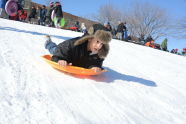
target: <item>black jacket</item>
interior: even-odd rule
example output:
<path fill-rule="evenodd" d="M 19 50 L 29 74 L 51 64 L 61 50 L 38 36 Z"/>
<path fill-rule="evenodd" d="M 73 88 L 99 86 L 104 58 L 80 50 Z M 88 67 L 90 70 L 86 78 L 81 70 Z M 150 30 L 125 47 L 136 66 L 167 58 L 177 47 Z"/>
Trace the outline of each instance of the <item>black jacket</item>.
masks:
<path fill-rule="evenodd" d="M 36 9 L 35 7 L 31 9 L 31 14 L 30 12 L 29 18 L 35 18 L 36 14 L 37 14 Z"/>
<path fill-rule="evenodd" d="M 123 33 L 124 31 L 125 29 L 126 31 L 126 25 L 125 27 L 124 23 L 120 23 L 117 28 L 117 32 L 119 32 Z"/>
<path fill-rule="evenodd" d="M 48 10 L 47 17 L 49 17 L 51 20 L 52 11 L 56 8 L 54 7 L 50 7 Z"/>
<path fill-rule="evenodd" d="M 76 38 L 72 38 L 74 39 L 67 40 L 59 44 L 56 49 L 52 57 L 52 61 L 58 62 L 58 60 L 65 60 L 69 63 L 72 63 L 73 66 L 77 66 L 87 68 L 95 67 L 99 67 L 102 68 L 102 64 L 104 59 L 101 58 L 97 55 L 99 54 L 90 55 L 91 52 L 89 51 L 87 51 L 87 45 L 88 41 L 86 41 L 79 45 L 74 45 L 74 44 L 77 40 L 81 38 L 82 37 L 78 37 Z"/>
<path fill-rule="evenodd" d="M 59 5 L 54 8 L 54 9 L 56 16 L 56 17 L 61 18 L 63 18 L 63 14 L 62 7 L 63 6 Z"/>

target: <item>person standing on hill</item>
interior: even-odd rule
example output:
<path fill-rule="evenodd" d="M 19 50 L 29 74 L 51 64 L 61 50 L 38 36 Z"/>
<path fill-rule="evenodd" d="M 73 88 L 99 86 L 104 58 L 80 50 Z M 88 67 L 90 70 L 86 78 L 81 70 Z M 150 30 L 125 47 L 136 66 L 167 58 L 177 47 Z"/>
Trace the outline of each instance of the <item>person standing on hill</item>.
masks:
<path fill-rule="evenodd" d="M 54 3 L 55 2 L 50 2 L 49 8 L 47 12 L 47 23 L 49 27 L 54 27 L 54 24 L 51 18 L 52 12 L 55 8 Z"/>
<path fill-rule="evenodd" d="M 163 51 L 169 51 L 167 49 L 167 45 L 168 39 L 166 37 L 162 43 L 161 42 L 161 47 Z"/>
<path fill-rule="evenodd" d="M 45 5 L 43 5 L 40 11 L 40 25 L 45 25 L 46 15 L 47 14 L 47 10 Z"/>
<path fill-rule="evenodd" d="M 0 17 L 1 17 L 5 18 L 6 12 L 5 13 L 5 8 L 6 0 L 0 0 Z"/>
<path fill-rule="evenodd" d="M 38 25 L 40 25 L 40 17 L 41 9 L 43 9 L 39 6 L 37 6 L 36 11 L 37 15 L 36 13 Z"/>
<path fill-rule="evenodd" d="M 183 56 L 186 56 L 186 48 L 183 48 L 182 53 Z"/>
<path fill-rule="evenodd" d="M 63 14 L 62 7 L 60 3 L 61 2 L 57 2 L 55 3 L 56 5 L 54 10 L 56 15 L 57 21 L 55 24 L 56 29 L 57 28 L 61 28 L 60 24 L 60 20 L 63 18 Z"/>
<path fill-rule="evenodd" d="M 112 32 L 112 26 L 111 28 L 110 22 L 106 22 L 102 25 L 108 29 L 108 31 Z"/>
<path fill-rule="evenodd" d="M 28 18 L 29 23 L 32 23 L 31 19 L 36 17 L 37 14 L 35 6 L 32 6 L 30 14 Z"/>
<path fill-rule="evenodd" d="M 81 23 L 81 27 L 80 28 L 81 32 L 85 34 L 87 31 L 85 24 L 86 23 Z"/>
<path fill-rule="evenodd" d="M 126 40 L 128 36 L 128 32 L 126 31 L 128 31 L 126 25 L 126 21 L 124 24 L 124 32 L 123 36 L 124 40 Z"/>
<path fill-rule="evenodd" d="M 121 40 L 125 39 L 124 38 L 124 32 L 126 29 L 126 28 L 123 22 L 119 22 L 119 24 L 117 28 L 117 34 L 116 34 L 118 39 Z"/>
<path fill-rule="evenodd" d="M 80 22 L 78 21 L 76 21 L 74 26 L 78 29 L 75 30 L 78 32 L 80 32 L 80 27 L 81 29 L 80 24 Z"/>

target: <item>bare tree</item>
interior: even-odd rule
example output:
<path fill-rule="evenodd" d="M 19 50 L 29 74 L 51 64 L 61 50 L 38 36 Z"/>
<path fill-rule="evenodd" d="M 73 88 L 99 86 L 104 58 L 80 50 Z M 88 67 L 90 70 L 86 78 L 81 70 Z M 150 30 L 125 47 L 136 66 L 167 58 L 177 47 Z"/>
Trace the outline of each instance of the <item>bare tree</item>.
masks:
<path fill-rule="evenodd" d="M 102 6 L 100 8 L 98 12 L 98 15 L 94 15 L 94 19 L 99 22 L 102 23 L 106 22 L 104 21 L 109 21 L 115 28 L 118 24 L 118 20 L 119 21 L 127 22 L 127 27 L 130 34 L 130 35 L 141 38 L 142 37 L 146 38 L 147 37 L 150 35 L 151 36 L 155 39 L 157 39 L 159 38 L 167 35 L 170 34 L 169 27 L 169 19 L 167 13 L 166 15 L 166 11 L 154 5 L 148 3 L 144 3 L 140 2 L 142 3 L 137 3 L 133 4 L 130 8 L 132 8 L 127 12 L 124 10 L 120 10 L 114 6 L 110 4 Z"/>
<path fill-rule="evenodd" d="M 47 6 L 51 3 L 49 2 L 54 2 L 51 0 L 45 0 L 45 3 Z"/>
<path fill-rule="evenodd" d="M 148 3 L 136 3 L 130 8 L 132 8 L 129 12 L 127 18 L 127 23 L 128 29 L 131 35 L 139 37 L 139 38 L 144 37 L 146 38 L 147 37 L 150 35 L 151 36 L 155 39 L 159 38 L 163 36 L 165 36 L 169 33 L 168 30 L 168 16 L 167 16 L 165 11 Z"/>
<path fill-rule="evenodd" d="M 186 17 L 178 21 L 177 22 L 174 26 L 173 24 L 175 30 L 173 31 L 174 33 L 173 32 L 174 35 L 172 36 L 179 38 L 186 38 Z"/>
<path fill-rule="evenodd" d="M 110 22 L 112 25 L 116 26 L 117 22 L 119 21 L 117 20 L 121 20 L 123 19 L 122 12 L 113 5 L 109 4 L 101 6 L 99 10 L 97 15 L 93 15 L 93 18 L 97 21 L 101 23 L 104 23 L 106 21 Z"/>

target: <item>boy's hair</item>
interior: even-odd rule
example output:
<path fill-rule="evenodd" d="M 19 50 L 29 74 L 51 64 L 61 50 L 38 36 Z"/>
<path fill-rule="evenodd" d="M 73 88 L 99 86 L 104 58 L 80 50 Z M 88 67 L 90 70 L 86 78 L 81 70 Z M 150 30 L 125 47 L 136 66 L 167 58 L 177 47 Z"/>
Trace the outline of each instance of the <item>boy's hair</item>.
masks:
<path fill-rule="evenodd" d="M 96 34 L 88 35 L 87 35 L 79 39 L 75 44 L 76 45 L 82 44 L 83 42 L 87 40 L 92 38 L 96 38 L 102 41 L 104 43 L 102 44 L 107 44 L 111 41 L 112 37 L 111 33 L 107 31 L 102 30 L 98 30 L 94 33 Z"/>

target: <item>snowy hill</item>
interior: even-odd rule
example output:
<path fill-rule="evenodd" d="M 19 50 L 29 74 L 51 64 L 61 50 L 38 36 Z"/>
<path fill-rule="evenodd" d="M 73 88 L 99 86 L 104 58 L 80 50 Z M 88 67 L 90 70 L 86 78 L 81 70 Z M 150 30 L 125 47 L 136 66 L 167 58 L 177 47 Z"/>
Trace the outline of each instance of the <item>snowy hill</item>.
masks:
<path fill-rule="evenodd" d="M 28 24 L 4 19 L 0 19 L 0 124 L 184 124 L 186 120 L 186 57 L 181 56 L 142 46 L 116 40 L 112 40 L 111 45 L 111 49 L 108 57 L 104 62 L 104 67 L 110 71 L 98 76 L 81 76 L 65 74 L 54 69 L 41 59 L 41 56 L 49 53 L 44 48 L 44 35 L 48 34 L 52 36 L 52 40 L 57 43 L 61 42 L 72 37 L 81 36 L 81 33 L 35 25 Z"/>

